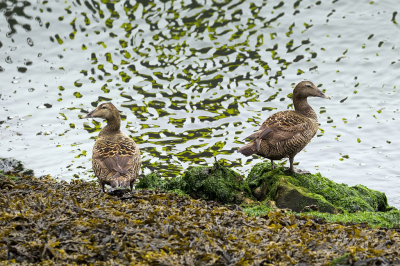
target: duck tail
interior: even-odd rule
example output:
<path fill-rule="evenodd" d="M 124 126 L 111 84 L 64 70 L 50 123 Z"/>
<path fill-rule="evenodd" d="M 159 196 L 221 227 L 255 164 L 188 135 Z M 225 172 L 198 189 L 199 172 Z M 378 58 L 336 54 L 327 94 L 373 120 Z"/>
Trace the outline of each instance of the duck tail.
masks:
<path fill-rule="evenodd" d="M 257 150 L 257 148 L 255 144 L 255 142 L 250 142 L 250 143 L 244 146 L 239 149 L 238 148 L 238 152 L 243 154 L 245 156 L 249 156 L 253 154 L 256 154 Z"/>

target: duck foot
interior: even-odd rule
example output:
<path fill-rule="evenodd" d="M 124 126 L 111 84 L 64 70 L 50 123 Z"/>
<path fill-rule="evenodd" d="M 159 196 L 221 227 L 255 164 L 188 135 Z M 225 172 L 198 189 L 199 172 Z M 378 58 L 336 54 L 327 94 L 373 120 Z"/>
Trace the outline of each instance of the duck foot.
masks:
<path fill-rule="evenodd" d="M 306 170 L 299 169 L 295 169 L 294 172 L 294 173 L 299 174 L 310 174 L 312 173 Z"/>
<path fill-rule="evenodd" d="M 306 170 L 298 169 L 294 169 L 294 171 L 291 171 L 290 167 L 284 167 L 285 171 L 290 173 L 303 174 L 310 174 L 312 173 Z"/>

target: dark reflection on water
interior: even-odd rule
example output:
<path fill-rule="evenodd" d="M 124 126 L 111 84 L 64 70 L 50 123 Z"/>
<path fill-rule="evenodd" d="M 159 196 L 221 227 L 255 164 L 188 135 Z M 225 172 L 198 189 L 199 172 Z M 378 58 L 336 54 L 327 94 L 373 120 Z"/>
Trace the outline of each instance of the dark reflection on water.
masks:
<path fill-rule="evenodd" d="M 398 169 L 392 162 L 398 158 L 399 142 L 390 132 L 396 132 L 397 103 L 393 100 L 397 93 L 396 80 L 399 75 L 397 66 L 399 59 L 396 44 L 400 41 L 398 36 L 397 11 L 392 11 L 395 0 L 354 4 L 341 1 L 255 1 L 143 1 L 0 1 L 1 17 L 0 64 L 1 96 L 2 102 L 0 132 L 4 137 L 0 142 L 3 157 L 13 156 L 24 161 L 41 174 L 51 173 L 67 180 L 74 176 L 84 178 L 92 175 L 89 158 L 94 140 L 104 121 L 81 121 L 80 116 L 103 101 L 112 101 L 122 112 L 124 130 L 138 143 L 142 151 L 144 172 L 156 171 L 165 176 L 175 176 L 190 165 L 211 164 L 215 156 L 244 174 L 261 158 L 245 158 L 235 152 L 243 143 L 243 137 L 249 135 L 273 112 L 292 108 L 291 97 L 292 87 L 301 80 L 309 79 L 334 98 L 330 102 L 310 100 L 319 116 L 320 130 L 305 151 L 297 156 L 298 167 L 321 173 L 337 181 L 352 185 L 361 183 L 386 192 L 394 205 L 400 206 L 400 195 L 392 188 L 400 184 Z"/>

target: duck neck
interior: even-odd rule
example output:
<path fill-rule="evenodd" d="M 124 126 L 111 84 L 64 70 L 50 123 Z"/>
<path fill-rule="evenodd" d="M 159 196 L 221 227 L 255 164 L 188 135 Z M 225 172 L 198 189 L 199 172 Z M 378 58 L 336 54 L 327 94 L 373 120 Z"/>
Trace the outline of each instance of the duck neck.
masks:
<path fill-rule="evenodd" d="M 293 100 L 294 108 L 296 112 L 300 113 L 305 116 L 315 120 L 317 120 L 317 116 L 315 112 L 312 108 L 308 103 L 307 98 L 300 98 L 294 97 Z"/>
<path fill-rule="evenodd" d="M 107 120 L 107 125 L 102 129 L 102 133 L 108 134 L 118 132 L 120 131 L 120 127 L 121 121 L 119 116 L 114 119 Z"/>

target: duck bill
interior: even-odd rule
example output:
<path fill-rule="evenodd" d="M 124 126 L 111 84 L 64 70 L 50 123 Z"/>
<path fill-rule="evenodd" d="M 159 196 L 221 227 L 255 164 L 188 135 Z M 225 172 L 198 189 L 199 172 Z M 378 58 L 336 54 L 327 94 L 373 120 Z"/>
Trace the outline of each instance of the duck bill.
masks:
<path fill-rule="evenodd" d="M 92 115 L 94 111 L 93 111 L 89 113 L 88 114 L 81 117 L 81 119 L 92 118 L 94 118 Z"/>
<path fill-rule="evenodd" d="M 320 97 L 326 99 L 331 99 L 331 97 L 324 94 Z"/>
<path fill-rule="evenodd" d="M 316 96 L 319 97 L 326 99 L 332 99 L 330 97 L 326 95 L 321 91 L 319 91 L 319 95 Z"/>

